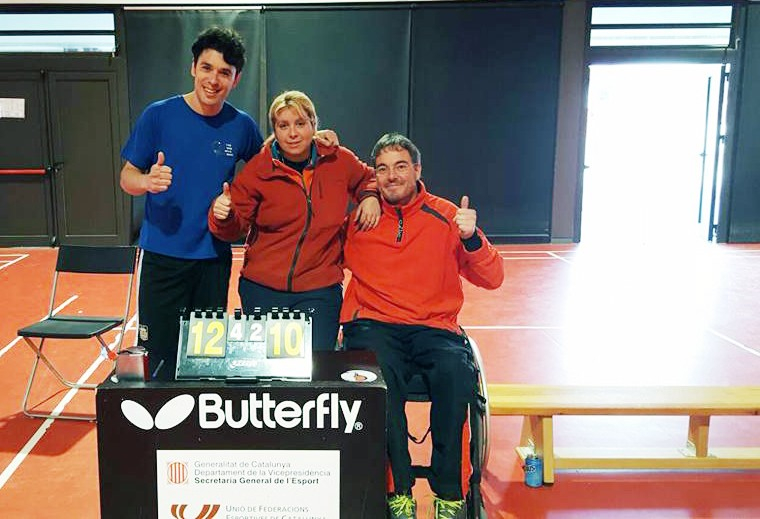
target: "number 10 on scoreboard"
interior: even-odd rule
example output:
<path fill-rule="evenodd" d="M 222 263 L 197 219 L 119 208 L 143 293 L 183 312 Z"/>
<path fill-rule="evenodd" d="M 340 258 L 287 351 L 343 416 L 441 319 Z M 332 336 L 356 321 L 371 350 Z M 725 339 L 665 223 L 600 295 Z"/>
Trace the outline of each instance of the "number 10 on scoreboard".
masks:
<path fill-rule="evenodd" d="M 304 341 L 304 329 L 305 321 L 301 320 L 269 320 L 267 323 L 267 351 L 266 356 L 271 359 L 282 358 L 303 358 L 305 354 Z"/>

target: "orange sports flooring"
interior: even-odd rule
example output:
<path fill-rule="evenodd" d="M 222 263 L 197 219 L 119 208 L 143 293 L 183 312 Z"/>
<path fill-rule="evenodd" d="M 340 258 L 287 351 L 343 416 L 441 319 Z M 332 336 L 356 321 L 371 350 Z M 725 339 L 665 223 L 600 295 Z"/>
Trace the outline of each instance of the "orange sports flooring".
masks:
<path fill-rule="evenodd" d="M 466 302 L 459 321 L 480 345 L 489 382 L 618 385 L 760 385 L 760 320 L 758 316 L 760 285 L 760 245 L 582 246 L 584 245 L 500 245 L 507 276 L 503 287 L 491 293 L 465 284 Z M 26 418 L 19 410 L 33 354 L 16 335 L 17 329 L 45 316 L 56 251 L 52 249 L 13 249 L 0 249 L 0 291 L 4 304 L 0 321 L 0 518 L 95 518 L 100 516 L 95 424 Z M 514 452 L 520 434 L 521 418 L 493 416 L 490 424 L 491 450 L 482 486 L 489 518 L 563 519 L 574 518 L 760 518 L 760 471 L 558 471 L 554 486 L 535 489 L 524 486 L 522 469 Z M 556 446 L 593 445 L 659 447 L 685 443 L 687 417 L 560 417 L 554 420 Z M 710 446 L 760 446 L 760 416 L 712 418 Z M 90 381 L 103 380 L 109 369 L 94 344 L 74 350 L 49 343 L 48 352 L 65 366 L 65 373 L 76 379 L 91 369 Z M 92 284 L 85 279 L 61 290 L 58 302 L 66 304 L 64 313 L 96 309 L 99 314 L 120 313 L 119 297 L 96 298 Z M 72 398 L 45 377 L 31 397 L 42 409 L 52 409 L 67 395 L 66 411 L 85 412 L 95 409 L 92 391 L 78 391 Z M 424 482 L 414 488 L 420 503 L 420 517 L 426 517 L 431 498 Z M 125 343 L 133 342 L 133 321 Z M 232 286 L 231 307 L 238 300 Z M 414 417 L 412 427 L 423 425 Z"/>

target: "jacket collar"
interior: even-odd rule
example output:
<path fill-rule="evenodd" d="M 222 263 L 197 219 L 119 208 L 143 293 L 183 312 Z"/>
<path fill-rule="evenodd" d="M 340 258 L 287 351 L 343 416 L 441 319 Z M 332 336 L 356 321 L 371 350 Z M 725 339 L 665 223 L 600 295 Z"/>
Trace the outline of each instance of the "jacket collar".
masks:
<path fill-rule="evenodd" d="M 420 180 L 417 181 L 417 193 L 414 199 L 404 206 L 392 205 L 386 202 L 381 195 L 382 205 L 382 212 L 393 216 L 394 218 L 398 216 L 398 210 L 404 215 L 409 215 L 419 210 L 424 204 L 427 197 L 427 192 L 423 182 Z"/>
<path fill-rule="evenodd" d="M 309 160 L 306 168 L 315 168 L 319 159 L 323 157 L 334 155 L 337 153 L 338 146 L 324 146 L 316 141 L 312 141 Z M 280 162 L 283 163 L 285 162 L 277 140 L 273 140 L 269 148 L 271 158 Z"/>

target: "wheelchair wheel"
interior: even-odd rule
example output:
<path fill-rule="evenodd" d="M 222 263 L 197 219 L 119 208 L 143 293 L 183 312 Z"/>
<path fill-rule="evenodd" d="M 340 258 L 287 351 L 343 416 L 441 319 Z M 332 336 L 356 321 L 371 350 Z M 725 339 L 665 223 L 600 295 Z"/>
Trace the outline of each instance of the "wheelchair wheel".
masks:
<path fill-rule="evenodd" d="M 490 454 L 489 430 L 490 420 L 490 415 L 489 400 L 487 386 L 487 380 L 485 371 L 484 362 L 478 347 L 474 339 L 467 337 L 472 351 L 477 371 L 478 397 L 481 405 L 479 416 L 480 426 L 478 429 L 479 436 L 477 439 L 478 451 L 481 471 L 485 472 Z"/>
<path fill-rule="evenodd" d="M 467 511 L 467 519 L 487 519 L 487 515 L 480 492 L 479 486 L 471 488 L 465 498 Z"/>

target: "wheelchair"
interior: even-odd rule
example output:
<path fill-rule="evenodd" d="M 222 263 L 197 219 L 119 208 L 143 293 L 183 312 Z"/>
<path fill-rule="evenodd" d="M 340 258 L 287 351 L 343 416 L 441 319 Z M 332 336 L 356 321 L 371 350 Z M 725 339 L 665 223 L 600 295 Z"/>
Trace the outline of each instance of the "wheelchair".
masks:
<path fill-rule="evenodd" d="M 475 340 L 464 335 L 472 352 L 473 361 L 476 373 L 476 381 L 477 385 L 475 398 L 469 407 L 468 419 L 465 423 L 465 427 L 469 427 L 469 455 L 471 472 L 468 481 L 468 487 L 465 497 L 468 519 L 487 519 L 480 486 L 482 475 L 487 465 L 489 454 L 489 431 L 490 415 L 486 380 L 483 360 Z M 409 384 L 408 402 L 430 402 L 430 398 L 426 384 L 421 374 L 414 374 Z M 417 479 L 427 479 L 431 473 L 431 467 L 426 465 L 412 464 L 413 475 Z M 423 443 L 430 432 L 429 428 L 420 440 L 409 434 L 410 440 L 418 444 Z"/>

